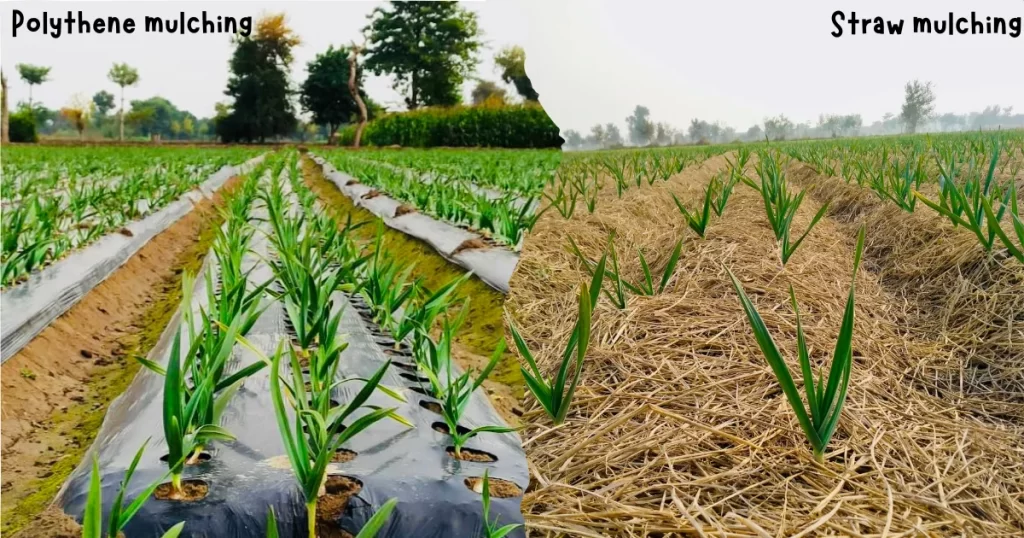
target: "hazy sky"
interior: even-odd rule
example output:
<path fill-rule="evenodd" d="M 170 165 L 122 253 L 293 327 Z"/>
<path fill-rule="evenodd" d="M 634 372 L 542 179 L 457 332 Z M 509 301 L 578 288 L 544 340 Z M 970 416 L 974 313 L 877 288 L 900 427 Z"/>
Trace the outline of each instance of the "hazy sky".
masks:
<path fill-rule="evenodd" d="M 477 75 L 496 80 L 491 56 L 504 45 L 521 44 L 527 51 L 527 69 L 549 114 L 561 128 L 585 131 L 596 122 L 622 124 L 637 103 L 650 107 L 652 119 L 683 127 L 692 119 L 718 120 L 742 130 L 768 116 L 783 113 L 798 122 L 815 120 L 820 113 L 861 113 L 868 124 L 888 112 L 898 112 L 905 81 L 914 78 L 934 81 L 939 112 L 969 112 L 995 103 L 1024 111 L 1024 70 L 1013 66 L 1012 56 L 1024 57 L 1024 38 L 1001 35 L 912 35 L 908 26 L 914 16 L 945 19 L 950 11 L 969 17 L 971 8 L 980 16 L 1022 17 L 1024 0 L 930 1 L 855 0 L 743 1 L 493 0 L 467 3 L 478 15 L 487 43 Z M 112 62 L 126 62 L 140 69 L 141 83 L 126 90 L 126 100 L 161 95 L 199 116 L 212 116 L 214 103 L 224 99 L 231 39 L 224 35 L 67 35 L 57 38 L 35 34 L 11 36 L 12 11 L 19 8 L 28 18 L 80 9 L 85 16 L 176 17 L 178 13 L 243 16 L 284 10 L 304 43 L 295 50 L 294 81 L 305 78 L 305 64 L 329 45 L 346 44 L 358 36 L 376 2 L 74 2 L 46 3 L 4 2 L 0 5 L 0 62 L 8 77 L 13 104 L 27 98 L 28 89 L 13 69 L 16 63 L 52 65 L 51 81 L 35 88 L 34 99 L 56 109 L 77 92 L 88 98 L 101 89 L 118 92 L 105 76 Z M 833 38 L 832 12 L 909 20 L 902 36 L 849 35 Z M 366 85 L 372 98 L 387 105 L 400 106 L 401 100 L 385 78 L 370 77 Z"/>

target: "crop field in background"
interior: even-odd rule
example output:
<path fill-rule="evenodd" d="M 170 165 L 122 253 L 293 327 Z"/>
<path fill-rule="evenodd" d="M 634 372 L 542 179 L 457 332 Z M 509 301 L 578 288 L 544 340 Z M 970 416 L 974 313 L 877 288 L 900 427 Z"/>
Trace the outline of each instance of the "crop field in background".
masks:
<path fill-rule="evenodd" d="M 2 252 L 0 256 L 0 285 L 6 287 L 23 279 L 32 271 L 42 268 L 132 221 L 144 218 L 198 185 L 223 166 L 238 163 L 258 154 L 260 150 L 244 149 L 111 148 L 39 147 L 4 147 L 2 178 Z"/>
<path fill-rule="evenodd" d="M 546 208 L 529 234 L 506 304 L 506 319 L 528 383 L 522 434 L 535 481 L 522 502 L 526 521 L 536 536 L 840 536 L 953 535 L 1015 536 L 1024 525 L 1024 377 L 1024 176 L 1024 131 L 995 132 L 568 152 L 544 196 Z"/>
<path fill-rule="evenodd" d="M 525 234 L 536 223 L 542 191 L 553 180 L 562 152 L 547 150 L 372 150 L 356 152 L 337 150 L 326 154 L 327 159 L 338 169 L 420 211 L 445 222 L 479 232 L 505 246 L 518 248 Z"/>

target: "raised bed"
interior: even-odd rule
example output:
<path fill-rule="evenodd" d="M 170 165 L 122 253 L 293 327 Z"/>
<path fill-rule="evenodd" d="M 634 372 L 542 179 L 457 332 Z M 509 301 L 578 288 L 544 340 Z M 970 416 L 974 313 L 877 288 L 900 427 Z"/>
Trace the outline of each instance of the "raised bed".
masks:
<path fill-rule="evenodd" d="M 324 176 L 357 206 L 364 208 L 382 219 L 386 225 L 428 244 L 449 261 L 467 269 L 496 290 L 507 294 L 509 290 L 508 283 L 519 260 L 519 254 L 501 246 L 488 246 L 484 237 L 477 233 L 440 221 L 420 212 L 407 213 L 395 216 L 402 203 L 384 194 L 367 197 L 374 189 L 358 182 L 356 178 L 340 172 L 320 156 L 312 156 L 313 161 L 322 168 Z"/>
<path fill-rule="evenodd" d="M 332 526 L 354 535 L 387 499 L 398 498 L 398 504 L 379 537 L 480 536 L 483 523 L 478 481 L 487 470 L 492 478 L 491 520 L 497 519 L 501 524 L 522 523 L 520 496 L 528 484 L 528 471 L 520 439 L 516 433 L 488 434 L 473 438 L 464 449 L 492 456 L 490 462 L 463 461 L 448 455 L 449 436 L 435 428 L 443 420 L 431 410 L 437 401 L 424 394 L 406 343 L 398 344 L 372 322 L 363 298 L 338 291 L 333 294 L 335 309 L 344 313 L 338 331 L 349 344 L 341 356 L 338 378 L 369 377 L 389 359 L 393 361 L 381 383 L 399 390 L 407 399 L 403 404 L 377 391 L 367 404 L 398 408 L 397 412 L 415 425 L 413 429 L 391 420 L 379 421 L 344 446 L 350 460 L 331 464 L 328 471 L 327 496 Z M 156 537 L 178 522 L 186 521 L 183 536 L 266 536 L 266 512 L 274 508 L 281 536 L 304 536 L 308 520 L 304 501 L 285 454 L 271 401 L 269 367 L 249 377 L 228 404 L 221 422 L 238 440 L 212 444 L 205 449 L 211 457 L 185 469 L 184 480 L 203 481 L 208 488 L 205 498 L 189 502 L 150 499 L 124 529 L 128 538 Z M 69 514 L 80 519 L 84 509 L 92 457 L 99 458 L 105 513 L 136 450 L 147 439 L 152 439 L 128 488 L 127 499 L 136 498 L 149 484 L 161 479 L 168 467 L 160 459 L 166 452 L 162 423 L 162 377 L 144 368 L 123 395 L 114 401 L 88 455 L 63 486 L 56 502 Z M 267 306 L 246 338 L 267 356 L 291 339 L 288 319 L 282 303 L 267 296 Z M 465 413 L 462 426 L 469 428 L 504 423 L 485 396 L 476 390 Z M 245 259 L 246 267 L 254 267 L 251 280 L 261 282 L 270 278 L 268 239 L 258 232 Z M 180 311 L 171 321 L 147 359 L 166 366 L 176 330 L 185 334 Z M 237 344 L 227 367 L 230 373 L 259 360 L 253 352 Z M 348 382 L 335 388 L 332 396 L 340 402 L 348 401 L 362 386 L 362 382 Z M 197 280 L 191 308 L 196 312 L 206 301 L 202 277 Z M 251 220 L 266 231 L 265 212 L 256 207 Z M 209 255 L 203 271 L 219 271 L 213 257 Z M 282 375 L 288 375 L 289 365 L 282 365 Z M 521 528 L 509 536 L 525 536 Z"/>
<path fill-rule="evenodd" d="M 263 160 L 262 155 L 237 166 L 224 167 L 197 188 L 186 193 L 177 200 L 143 219 L 127 224 L 121 232 L 111 233 L 92 244 L 31 275 L 27 280 L 0 293 L 0 309 L 3 313 L 3 323 L 0 331 L 0 362 L 4 362 L 15 354 L 54 320 L 69 309 L 97 285 L 101 283 L 143 247 L 151 239 L 169 227 L 192 210 L 196 202 L 211 195 L 223 186 L 231 177 L 249 170 Z"/>

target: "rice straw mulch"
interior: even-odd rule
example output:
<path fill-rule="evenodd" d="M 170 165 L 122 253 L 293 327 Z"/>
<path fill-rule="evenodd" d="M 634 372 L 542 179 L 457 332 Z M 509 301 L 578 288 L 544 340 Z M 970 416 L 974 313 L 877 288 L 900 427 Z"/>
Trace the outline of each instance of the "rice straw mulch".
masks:
<path fill-rule="evenodd" d="M 1008 330 L 985 333 L 984 338 L 1007 339 L 1002 344 L 964 345 L 918 325 L 924 320 L 893 287 L 884 285 L 880 258 L 868 256 L 857 281 L 854 363 L 848 400 L 824 465 L 816 464 L 791 409 L 755 341 L 722 264 L 736 273 L 786 357 L 795 369 L 795 316 L 789 304 L 788 286 L 794 286 L 813 361 L 831 357 L 851 279 L 855 227 L 835 219 L 822 219 L 783 271 L 758 193 L 739 184 L 722 218 L 714 218 L 704 241 L 688 230 L 669 193 L 693 207 L 713 173 L 725 168 L 724 157 L 717 157 L 653 186 L 634 187 L 618 199 L 612 187 L 602 190 L 594 215 L 580 207 L 571 221 L 549 210 L 528 237 L 505 308 L 545 367 L 554 368 L 575 321 L 576 291 L 587 275 L 568 247 L 569 236 L 594 260 L 601 256 L 610 231 L 614 231 L 623 274 L 634 281 L 641 276 L 636 250 L 640 247 L 658 272 L 679 237 L 686 236 L 683 256 L 666 293 L 652 297 L 632 296 L 622 312 L 603 298 L 595 310 L 591 344 L 577 396 L 566 423 L 556 428 L 528 395 L 523 436 L 533 479 L 522 505 L 532 536 L 1020 536 L 1024 525 L 1024 421 L 986 414 L 983 405 L 961 410 L 959 402 L 941 398 L 919 365 L 969 364 L 979 348 L 1018 351 L 1020 335 Z M 1024 294 L 1024 268 L 990 260 L 990 272 L 1018 280 L 1006 293 Z M 801 233 L 820 205 L 809 196 L 797 215 L 794 229 Z M 1020 357 L 988 356 L 985 361 L 1018 361 Z M 905 235 L 898 222 L 891 222 L 890 235 Z M 977 377 L 961 376 L 960 383 L 973 383 Z"/>

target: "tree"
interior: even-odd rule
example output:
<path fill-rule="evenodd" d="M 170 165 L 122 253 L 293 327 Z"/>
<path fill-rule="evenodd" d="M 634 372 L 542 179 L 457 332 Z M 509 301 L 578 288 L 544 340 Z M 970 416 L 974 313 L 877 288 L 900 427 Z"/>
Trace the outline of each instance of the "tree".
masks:
<path fill-rule="evenodd" d="M 711 131 L 711 126 L 708 122 L 694 118 L 687 130 L 688 135 L 693 143 L 706 143 L 710 141 Z"/>
<path fill-rule="evenodd" d="M 465 9 L 455 2 L 392 2 L 388 8 L 378 7 L 370 15 L 371 22 L 365 29 L 369 34 L 368 58 L 364 66 L 376 75 L 393 74 L 395 90 L 405 95 L 405 103 L 410 110 L 422 106 L 449 106 L 458 104 L 461 100 L 460 89 L 464 81 L 473 71 L 477 64 L 476 54 L 481 45 L 476 14 Z"/>
<path fill-rule="evenodd" d="M 933 89 L 933 85 L 930 81 L 923 83 L 916 79 L 905 84 L 905 98 L 900 117 L 909 134 L 915 133 L 918 126 L 929 119 L 935 110 L 934 102 L 936 98 Z"/>
<path fill-rule="evenodd" d="M 604 127 L 600 124 L 596 124 L 591 129 L 591 134 L 587 137 L 586 142 L 590 145 L 597 147 L 603 147 L 606 139 L 606 135 Z"/>
<path fill-rule="evenodd" d="M 323 53 L 317 54 L 316 58 L 307 64 L 308 75 L 300 88 L 299 101 L 304 110 L 310 113 L 314 124 L 326 126 L 328 133 L 328 143 L 333 145 L 337 131 L 341 125 L 352 122 L 359 110 L 348 86 L 350 71 L 349 56 L 352 52 L 350 48 L 342 46 L 336 49 L 331 46 Z M 363 72 L 357 69 L 357 82 L 361 86 Z M 360 91 L 364 99 L 366 93 Z"/>
<path fill-rule="evenodd" d="M 288 74 L 292 58 L 291 50 L 302 41 L 287 24 L 283 13 L 263 16 L 257 23 L 256 31 L 250 36 L 237 36 L 234 40 L 236 47 L 229 64 L 231 73 L 225 94 L 233 98 L 230 112 L 217 120 L 216 132 L 224 142 L 251 141 L 263 142 L 269 137 L 293 134 L 297 123 L 292 102 L 290 98 L 291 90 Z"/>
<path fill-rule="evenodd" d="M 78 132 L 80 140 L 84 135 L 84 131 L 87 125 L 90 111 L 89 101 L 77 95 L 71 99 L 68 105 L 60 110 L 61 115 L 67 119 L 68 121 Z"/>
<path fill-rule="evenodd" d="M 662 122 L 657 122 L 655 131 L 656 133 L 654 138 L 657 145 L 671 145 L 676 130 L 670 125 Z"/>
<path fill-rule="evenodd" d="M 49 80 L 50 67 L 38 66 L 27 64 L 17 64 L 16 67 L 21 77 L 29 86 L 29 108 L 32 109 L 32 95 L 33 87 Z"/>
<path fill-rule="evenodd" d="M 197 136 L 202 140 L 210 131 L 210 121 L 204 119 L 199 122 L 196 129 Z"/>
<path fill-rule="evenodd" d="M 512 83 L 515 87 L 518 94 L 525 100 L 529 102 L 538 102 L 539 96 L 526 73 L 525 66 L 525 51 L 519 46 L 513 46 L 502 49 L 494 58 L 495 64 L 501 71 L 501 78 L 506 83 Z"/>
<path fill-rule="evenodd" d="M 862 126 L 863 122 L 862 118 L 860 114 L 852 114 L 850 115 L 846 115 L 841 117 L 839 125 L 839 133 L 843 136 L 856 136 Z"/>
<path fill-rule="evenodd" d="M 177 121 L 180 129 L 180 123 L 187 113 L 180 110 L 166 98 L 157 96 L 149 99 L 132 101 L 130 110 L 127 115 L 126 121 L 135 126 L 139 134 L 146 136 L 157 134 L 163 137 L 173 137 L 177 136 L 171 126 Z"/>
<path fill-rule="evenodd" d="M 119 129 L 119 140 L 124 141 L 124 135 L 125 113 L 124 106 L 124 88 L 127 86 L 134 86 L 139 80 L 139 75 L 137 70 L 125 63 L 119 64 L 115 63 L 108 73 L 108 78 L 121 88 L 119 119 L 120 126 Z"/>
<path fill-rule="evenodd" d="M 818 124 L 818 128 L 827 133 L 834 138 L 838 136 L 841 119 L 839 115 L 829 114 L 827 115 L 819 115 Z"/>
<path fill-rule="evenodd" d="M 765 124 L 764 131 L 766 136 L 773 140 L 784 140 L 791 135 L 794 129 L 794 124 L 785 115 L 781 115 L 770 118 L 765 118 L 764 123 Z"/>
<path fill-rule="evenodd" d="M 623 140 L 619 128 L 613 123 L 606 124 L 604 129 L 606 142 L 609 147 L 622 146 L 623 144 Z"/>
<path fill-rule="evenodd" d="M 572 149 L 577 149 L 582 147 L 584 142 L 582 135 L 578 131 L 570 129 L 564 132 L 563 136 L 565 140 L 568 147 Z"/>
<path fill-rule="evenodd" d="M 481 105 L 489 101 L 492 103 L 499 103 L 503 104 L 507 103 L 506 90 L 500 87 L 495 83 L 491 81 L 479 80 L 472 92 L 473 105 Z"/>
<path fill-rule="evenodd" d="M 195 125 L 193 120 L 191 116 L 187 116 L 182 120 L 181 127 L 181 132 L 184 134 L 186 138 L 191 139 L 193 134 Z"/>
<path fill-rule="evenodd" d="M 98 127 L 105 117 L 106 119 L 107 113 L 115 107 L 114 96 L 110 93 L 106 91 L 101 91 L 94 94 L 92 101 L 96 109 L 95 120 Z"/>
<path fill-rule="evenodd" d="M 654 124 L 649 119 L 650 113 L 648 108 L 637 104 L 632 115 L 626 118 L 631 142 L 636 145 L 640 146 L 647 145 L 653 136 L 655 128 Z"/>
<path fill-rule="evenodd" d="M 367 106 L 363 98 L 360 94 L 361 90 L 361 81 L 357 80 L 356 74 L 360 71 L 358 64 L 358 56 L 364 50 L 364 46 L 357 46 L 353 41 L 352 49 L 348 59 L 349 65 L 349 74 L 348 87 L 350 96 L 355 100 L 359 111 L 359 122 L 357 126 L 353 140 L 353 148 L 360 148 L 362 134 L 365 128 L 369 118 Z"/>
<path fill-rule="evenodd" d="M 8 92 L 6 76 L 0 70 L 0 143 L 6 144 L 10 142 L 9 125 Z"/>
<path fill-rule="evenodd" d="M 755 124 L 749 128 L 746 132 L 745 137 L 748 141 L 756 141 L 761 140 L 764 136 L 762 129 L 759 125 Z"/>

